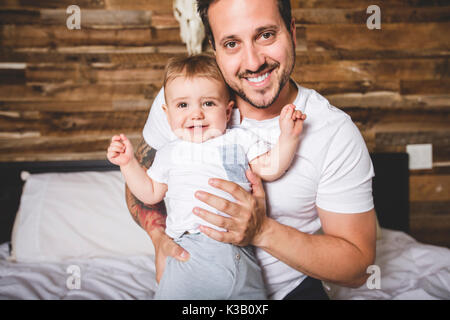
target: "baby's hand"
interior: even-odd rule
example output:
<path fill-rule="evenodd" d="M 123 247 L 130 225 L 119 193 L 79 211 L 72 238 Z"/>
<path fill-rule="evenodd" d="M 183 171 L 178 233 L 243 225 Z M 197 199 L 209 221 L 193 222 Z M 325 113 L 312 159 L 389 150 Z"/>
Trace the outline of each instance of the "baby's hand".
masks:
<path fill-rule="evenodd" d="M 279 120 L 281 135 L 288 138 L 298 138 L 303 130 L 303 122 L 306 118 L 306 115 L 299 110 L 295 110 L 295 106 L 293 104 L 289 104 L 284 107 L 281 111 Z"/>
<path fill-rule="evenodd" d="M 122 166 L 127 165 L 134 156 L 133 148 L 131 143 L 128 139 L 124 134 L 119 134 L 121 135 L 116 135 L 112 137 L 110 146 L 107 151 L 107 157 L 110 162 L 116 165 Z"/>

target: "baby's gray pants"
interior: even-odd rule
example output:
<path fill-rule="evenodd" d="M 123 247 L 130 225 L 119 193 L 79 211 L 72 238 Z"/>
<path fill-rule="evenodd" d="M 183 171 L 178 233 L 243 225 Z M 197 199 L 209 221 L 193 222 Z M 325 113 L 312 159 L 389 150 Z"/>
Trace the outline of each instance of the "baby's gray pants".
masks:
<path fill-rule="evenodd" d="M 157 289 L 154 299 L 199 300 L 238 300 L 242 299 L 261 300 L 267 299 L 260 267 L 256 260 L 253 246 L 240 247 L 216 241 L 201 233 L 191 234 L 187 233 L 174 241 L 190 253 L 189 261 L 181 262 L 171 257 L 167 258 L 165 270 Z"/>

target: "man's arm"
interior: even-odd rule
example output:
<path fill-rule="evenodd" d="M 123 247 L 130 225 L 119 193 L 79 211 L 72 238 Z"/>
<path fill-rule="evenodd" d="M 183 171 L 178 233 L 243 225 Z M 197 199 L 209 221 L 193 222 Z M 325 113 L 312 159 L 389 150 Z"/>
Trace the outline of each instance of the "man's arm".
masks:
<path fill-rule="evenodd" d="M 236 199 L 237 203 L 232 202 L 206 192 L 198 191 L 195 197 L 211 206 L 227 213 L 230 217 L 217 215 L 201 208 L 195 208 L 194 213 L 208 222 L 228 230 L 228 232 L 223 232 L 204 226 L 200 227 L 201 231 L 210 237 L 218 241 L 240 245 L 252 244 L 261 248 L 280 260 L 303 273 L 312 277 L 350 287 L 360 287 L 369 276 L 366 272 L 367 267 L 372 264 L 375 258 L 376 232 L 375 214 L 373 210 L 357 214 L 341 214 L 330 212 L 317 208 L 324 233 L 323 235 L 304 233 L 294 228 L 281 224 L 266 216 L 265 201 L 265 195 L 261 180 L 249 170 L 247 176 L 252 185 L 252 194 L 248 193 L 244 189 L 232 182 L 220 179 L 210 179 L 210 184 L 230 194 Z"/>
<path fill-rule="evenodd" d="M 280 260 L 303 273 L 318 279 L 350 287 L 359 287 L 364 284 L 368 276 L 366 272 L 368 266 L 374 263 L 375 257 L 376 233 L 375 213 L 373 209 L 367 212 L 354 214 L 340 214 L 327 211 L 317 208 L 324 234 L 309 234 L 301 232 L 294 228 L 279 223 L 267 217 L 264 230 L 255 239 L 255 244 Z"/>

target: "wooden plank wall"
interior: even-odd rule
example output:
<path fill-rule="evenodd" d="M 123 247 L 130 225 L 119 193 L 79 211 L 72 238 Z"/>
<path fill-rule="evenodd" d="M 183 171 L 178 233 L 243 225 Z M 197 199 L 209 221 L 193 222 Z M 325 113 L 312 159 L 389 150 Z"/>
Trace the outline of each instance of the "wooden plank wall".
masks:
<path fill-rule="evenodd" d="M 129 135 L 135 143 L 138 139 L 152 101 L 161 85 L 163 69 L 168 58 L 187 52 L 180 39 L 178 25 L 171 12 L 172 0 L 0 0 L 0 161 L 83 159 L 104 159 L 109 136 L 120 131 Z M 386 1 L 364 0 L 291 0 L 297 25 L 297 62 L 293 77 L 304 86 L 316 89 L 338 107 L 350 114 L 362 132 L 370 151 L 403 152 L 407 144 L 433 143 L 433 170 L 411 171 L 410 188 L 411 212 L 411 234 L 422 242 L 450 246 L 450 130 L 449 126 L 450 94 L 449 60 L 450 40 L 450 0 L 394 0 Z M 81 30 L 68 30 L 66 26 L 66 8 L 73 3 L 81 8 Z M 381 30 L 368 30 L 366 8 L 373 3 L 381 7 Z"/>

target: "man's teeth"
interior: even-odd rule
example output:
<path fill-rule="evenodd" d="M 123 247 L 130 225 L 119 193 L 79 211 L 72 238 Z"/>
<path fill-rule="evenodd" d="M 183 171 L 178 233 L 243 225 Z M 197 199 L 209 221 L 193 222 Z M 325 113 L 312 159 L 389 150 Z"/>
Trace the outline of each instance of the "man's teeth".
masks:
<path fill-rule="evenodd" d="M 247 78 L 248 81 L 253 82 L 255 83 L 260 82 L 264 80 L 268 77 L 269 73 L 269 72 L 266 73 L 258 77 L 251 78 Z"/>

